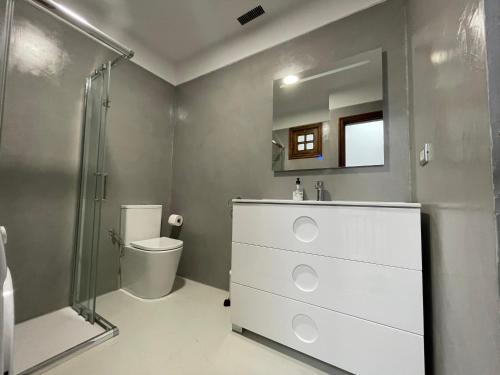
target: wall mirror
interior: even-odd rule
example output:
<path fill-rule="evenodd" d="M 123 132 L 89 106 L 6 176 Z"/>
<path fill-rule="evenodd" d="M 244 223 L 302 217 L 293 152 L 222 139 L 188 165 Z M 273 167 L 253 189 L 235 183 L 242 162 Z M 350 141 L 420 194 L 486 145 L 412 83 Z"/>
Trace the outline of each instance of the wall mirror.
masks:
<path fill-rule="evenodd" d="M 323 71 L 306 71 L 299 74 L 284 77 L 273 82 L 273 99 L 272 166 L 274 171 L 370 166 L 379 166 L 384 164 L 384 113 L 382 49 L 375 49 L 334 63 Z"/>

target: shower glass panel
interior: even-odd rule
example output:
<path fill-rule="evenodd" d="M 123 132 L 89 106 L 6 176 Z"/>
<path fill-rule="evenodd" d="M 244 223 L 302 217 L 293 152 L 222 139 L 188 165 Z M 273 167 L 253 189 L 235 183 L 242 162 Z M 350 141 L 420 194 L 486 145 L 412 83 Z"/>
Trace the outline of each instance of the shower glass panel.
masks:
<path fill-rule="evenodd" d="M 14 7 L 14 0 L 5 0 L 0 2 L 0 33 L 1 31 L 0 40 L 0 148 L 1 146 L 4 108 L 5 100 L 5 92 L 7 73 L 9 50 Z"/>
<path fill-rule="evenodd" d="M 93 324 L 95 320 L 95 314 L 97 267 L 99 248 L 99 241 L 101 221 L 101 207 L 106 197 L 106 186 L 107 176 L 105 169 L 106 120 L 109 103 L 109 92 L 111 63 L 107 63 L 86 80 L 84 104 L 84 130 L 81 173 L 81 185 L 79 211 L 78 234 L 73 289 L 73 307 L 88 320 Z"/>

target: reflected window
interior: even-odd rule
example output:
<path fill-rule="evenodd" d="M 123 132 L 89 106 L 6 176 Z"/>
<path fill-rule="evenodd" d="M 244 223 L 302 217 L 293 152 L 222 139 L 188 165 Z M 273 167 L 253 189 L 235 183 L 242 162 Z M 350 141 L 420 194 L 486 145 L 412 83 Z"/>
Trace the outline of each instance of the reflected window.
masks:
<path fill-rule="evenodd" d="M 322 155 L 322 123 L 294 127 L 289 129 L 289 159 L 315 158 Z"/>
<path fill-rule="evenodd" d="M 383 111 L 376 112 L 366 113 L 353 116 L 345 117 L 339 119 L 339 166 L 344 167 L 384 165 L 384 132 Z"/>

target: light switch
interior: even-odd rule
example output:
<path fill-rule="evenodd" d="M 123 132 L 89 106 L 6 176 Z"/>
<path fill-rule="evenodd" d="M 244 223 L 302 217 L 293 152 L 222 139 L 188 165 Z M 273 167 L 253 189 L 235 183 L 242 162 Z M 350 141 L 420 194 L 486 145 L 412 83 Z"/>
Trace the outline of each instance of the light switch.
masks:
<path fill-rule="evenodd" d="M 419 161 L 421 166 L 424 166 L 429 163 L 431 156 L 431 144 L 429 143 L 425 143 L 427 144 L 424 144 L 423 148 L 420 152 L 419 157 Z"/>

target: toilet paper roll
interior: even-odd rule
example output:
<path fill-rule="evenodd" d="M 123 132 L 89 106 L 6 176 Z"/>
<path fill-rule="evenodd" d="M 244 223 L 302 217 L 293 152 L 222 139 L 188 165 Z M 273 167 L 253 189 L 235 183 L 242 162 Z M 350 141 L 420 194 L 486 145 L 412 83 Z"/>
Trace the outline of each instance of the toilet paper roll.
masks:
<path fill-rule="evenodd" d="M 169 216 L 168 223 L 173 226 L 181 226 L 183 223 L 183 217 L 180 215 L 173 214 Z"/>

